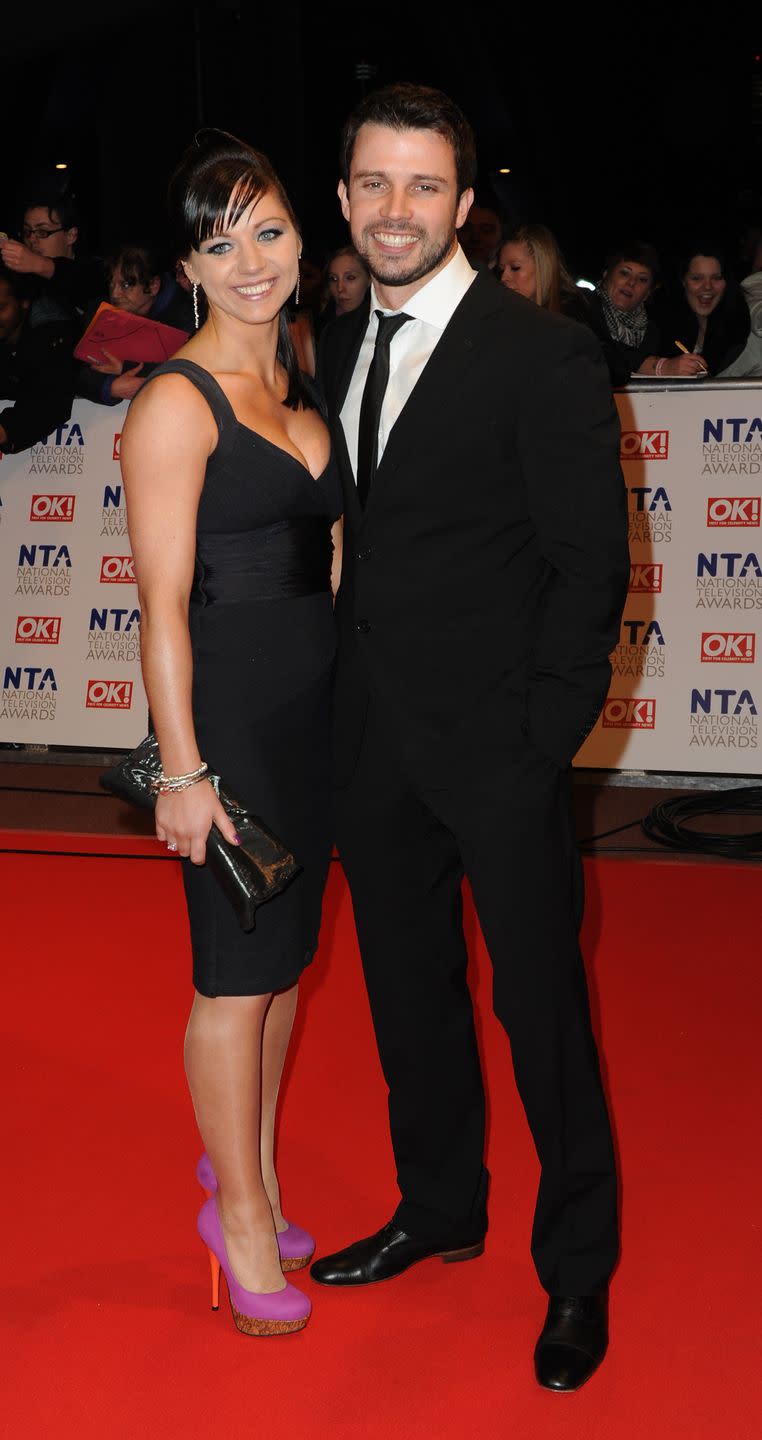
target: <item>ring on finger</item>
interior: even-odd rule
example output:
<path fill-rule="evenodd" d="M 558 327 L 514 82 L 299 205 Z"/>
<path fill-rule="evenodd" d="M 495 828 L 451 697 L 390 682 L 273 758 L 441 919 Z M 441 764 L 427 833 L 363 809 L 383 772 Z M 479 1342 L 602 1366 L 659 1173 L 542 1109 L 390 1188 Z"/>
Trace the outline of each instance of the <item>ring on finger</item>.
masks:
<path fill-rule="evenodd" d="M 167 849 L 170 851 L 177 851 L 177 842 L 167 842 Z"/>

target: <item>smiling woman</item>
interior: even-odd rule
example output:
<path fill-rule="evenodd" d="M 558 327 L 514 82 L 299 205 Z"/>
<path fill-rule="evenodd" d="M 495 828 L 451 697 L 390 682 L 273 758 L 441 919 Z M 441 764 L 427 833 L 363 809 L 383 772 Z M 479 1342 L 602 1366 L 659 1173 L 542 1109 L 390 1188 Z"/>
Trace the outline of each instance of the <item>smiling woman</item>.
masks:
<path fill-rule="evenodd" d="M 708 246 L 704 249 L 688 253 L 680 265 L 680 283 L 665 316 L 664 326 L 667 354 L 678 351 L 677 340 L 691 351 L 701 355 L 710 373 L 715 374 L 731 364 L 739 355 L 745 346 L 750 326 L 749 310 L 728 269 L 724 253 L 715 247 Z"/>
<path fill-rule="evenodd" d="M 163 773 L 156 809 L 156 836 L 183 857 L 196 993 L 186 1034 L 186 1071 L 206 1154 L 200 1172 L 210 1196 L 199 1217 L 199 1231 L 209 1247 L 214 1277 L 224 1268 L 236 1325 L 246 1334 L 268 1335 L 302 1329 L 311 1304 L 281 1273 L 305 1265 L 315 1245 L 306 1232 L 284 1221 L 273 1153 L 276 1097 L 295 1012 L 298 977 L 315 952 L 332 838 L 329 817 L 330 690 L 333 660 L 332 549 L 338 555 L 340 501 L 327 433 L 308 383 L 298 370 L 284 308 L 297 282 L 301 241 L 292 207 L 267 158 L 231 135 L 205 130 L 187 151 L 169 187 L 177 253 L 194 288 L 205 292 L 208 317 L 186 346 L 149 378 L 132 405 L 122 434 L 121 457 L 141 611 L 141 657 Z M 234 844 L 238 839 L 208 777 L 221 771 L 240 804 L 265 818 L 303 867 L 287 890 L 258 911 L 256 930 L 244 932 L 204 861 L 212 823 Z"/>
<path fill-rule="evenodd" d="M 706 364 L 699 354 L 687 354 L 676 349 L 674 358 L 664 351 L 659 328 L 648 303 L 660 278 L 659 258 L 652 246 L 639 242 L 633 242 L 619 248 L 607 258 L 601 281 L 589 300 L 589 322 L 600 340 L 613 387 L 626 385 L 632 375 L 677 376 L 699 376 L 706 372 Z"/>

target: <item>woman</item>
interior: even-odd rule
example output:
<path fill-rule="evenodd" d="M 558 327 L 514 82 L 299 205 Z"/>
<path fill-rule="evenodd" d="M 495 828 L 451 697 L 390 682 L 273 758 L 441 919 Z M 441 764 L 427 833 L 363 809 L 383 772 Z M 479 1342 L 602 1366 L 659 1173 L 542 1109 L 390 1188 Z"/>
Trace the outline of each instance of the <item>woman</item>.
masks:
<path fill-rule="evenodd" d="M 296 1006 L 298 977 L 316 949 L 322 893 L 332 847 L 329 814 L 329 701 L 334 642 L 331 584 L 331 534 L 338 554 L 339 491 L 325 426 L 296 364 L 284 308 L 297 282 L 301 242 L 291 205 L 265 156 L 220 131 L 203 131 L 187 151 L 169 187 L 178 247 L 196 296 L 205 295 L 209 318 L 185 346 L 150 377 L 131 406 L 122 438 L 121 456 L 141 609 L 143 672 L 165 780 L 156 805 L 156 835 L 182 856 L 192 944 L 195 993 L 185 1043 L 186 1072 L 205 1151 L 197 1174 L 211 1194 L 199 1217 L 199 1231 L 209 1247 L 213 1274 L 225 1271 L 235 1323 L 246 1334 L 286 1333 L 305 1326 L 311 1305 L 304 1294 L 284 1282 L 282 1270 L 307 1265 L 315 1241 L 283 1218 L 273 1154 L 275 1102 Z M 292 850 L 304 869 L 285 892 L 258 910 L 256 930 L 245 934 L 204 862 L 206 838 L 213 822 L 231 842 L 236 835 L 203 769 L 221 773 L 235 798 L 259 814 Z"/>
<path fill-rule="evenodd" d="M 333 252 L 324 268 L 324 304 L 319 319 L 319 334 L 332 319 L 357 309 L 363 302 L 370 286 L 370 275 L 364 263 L 353 246 L 347 245 Z"/>
<path fill-rule="evenodd" d="M 189 335 L 193 328 L 193 312 L 189 292 L 179 286 L 174 276 L 164 269 L 158 251 L 150 244 L 127 240 L 118 244 L 106 259 L 108 304 L 126 313 L 153 320 Z M 106 349 L 106 358 L 99 362 L 78 361 L 75 369 L 76 393 L 96 403 L 109 405 L 133 398 L 155 367 L 153 362 L 123 361 Z M 83 316 L 82 334 L 86 333 L 102 302 L 94 300 Z M 178 348 L 183 339 L 180 335 L 175 342 Z"/>
<path fill-rule="evenodd" d="M 588 321 L 585 301 L 569 274 L 555 237 L 547 227 L 538 224 L 521 226 L 504 241 L 498 253 L 496 273 L 502 284 L 544 308 L 582 322 Z"/>
<path fill-rule="evenodd" d="M 680 265 L 681 291 L 676 301 L 667 310 L 663 324 L 669 349 L 679 353 L 681 346 L 701 357 L 709 374 L 715 374 L 729 366 L 740 354 L 747 341 L 750 325 L 749 310 L 737 287 L 729 277 L 723 255 L 713 249 L 690 254 Z"/>
<path fill-rule="evenodd" d="M 614 387 L 626 385 L 633 374 L 663 377 L 697 376 L 706 373 L 706 364 L 699 355 L 679 352 L 673 357 L 662 346 L 661 335 L 648 303 L 659 280 L 660 269 L 657 254 L 651 246 L 637 242 L 609 254 L 599 285 L 589 298 L 589 322 L 600 341 Z"/>

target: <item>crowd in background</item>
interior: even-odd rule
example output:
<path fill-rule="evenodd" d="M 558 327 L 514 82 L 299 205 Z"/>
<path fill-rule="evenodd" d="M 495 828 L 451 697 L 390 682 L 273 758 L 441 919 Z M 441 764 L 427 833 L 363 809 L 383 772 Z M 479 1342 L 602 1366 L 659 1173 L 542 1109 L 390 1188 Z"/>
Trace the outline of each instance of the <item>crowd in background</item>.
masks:
<path fill-rule="evenodd" d="M 704 235 L 689 238 L 683 257 L 665 270 L 654 247 L 637 238 L 613 246 L 603 261 L 597 283 L 574 281 L 555 236 L 544 224 L 505 225 L 491 206 L 476 202 L 459 234 L 461 246 L 474 268 L 491 270 L 497 281 L 533 303 L 590 327 L 599 339 L 613 387 L 623 386 L 634 376 L 677 378 L 725 377 L 762 378 L 762 228 L 752 240 L 740 284 L 721 246 Z M 86 253 L 80 241 L 80 220 L 76 203 L 66 189 L 41 190 L 25 197 L 14 236 L 0 231 L 0 398 L 8 402 L 0 413 L 0 451 L 14 453 L 29 448 L 67 421 L 75 394 L 107 406 L 131 399 L 151 372 L 150 362 L 124 361 L 107 351 L 89 360 L 73 353 L 102 304 L 190 335 L 198 319 L 181 261 L 136 236 L 125 239 L 100 258 Z M 302 255 L 299 300 L 291 315 L 292 333 L 302 369 L 314 375 L 321 336 L 327 325 L 363 303 L 371 280 L 360 256 L 349 243 L 317 258 Z"/>

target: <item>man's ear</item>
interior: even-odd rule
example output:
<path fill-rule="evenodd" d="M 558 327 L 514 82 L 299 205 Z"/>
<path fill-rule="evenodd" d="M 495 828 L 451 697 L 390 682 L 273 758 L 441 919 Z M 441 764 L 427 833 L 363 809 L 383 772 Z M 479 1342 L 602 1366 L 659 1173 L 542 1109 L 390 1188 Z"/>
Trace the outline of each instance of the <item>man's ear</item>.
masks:
<path fill-rule="evenodd" d="M 338 184 L 337 191 L 343 216 L 346 221 L 349 222 L 350 216 L 350 210 L 348 193 L 346 185 L 342 178 Z"/>
<path fill-rule="evenodd" d="M 474 200 L 474 192 L 472 188 L 468 188 L 462 192 L 459 198 L 456 214 L 455 228 L 458 229 L 463 225 L 466 219 Z"/>
<path fill-rule="evenodd" d="M 78 237 L 78 227 L 74 226 L 65 231 L 67 244 L 73 248 L 76 244 Z"/>
<path fill-rule="evenodd" d="M 154 297 L 157 295 L 161 287 L 161 277 L 157 275 L 151 279 L 149 287 L 148 286 L 150 294 Z"/>

